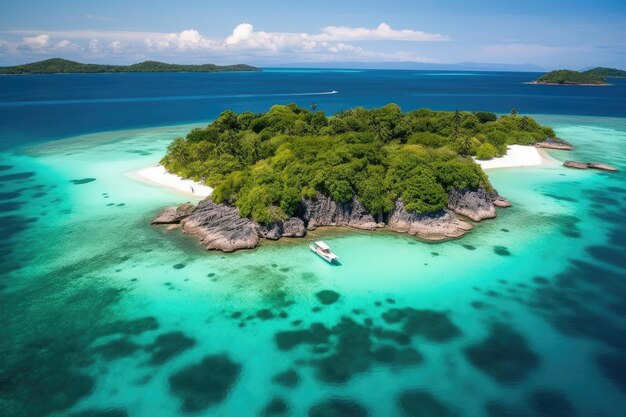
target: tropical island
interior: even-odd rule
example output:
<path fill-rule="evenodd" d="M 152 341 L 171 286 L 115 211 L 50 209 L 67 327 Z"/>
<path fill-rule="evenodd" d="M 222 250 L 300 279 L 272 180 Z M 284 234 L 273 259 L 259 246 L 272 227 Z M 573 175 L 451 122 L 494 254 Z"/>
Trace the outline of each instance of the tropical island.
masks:
<path fill-rule="evenodd" d="M 564 70 L 564 69 L 552 71 L 543 75 L 530 84 L 558 85 L 577 85 L 588 86 L 609 85 L 604 78 L 613 78 L 626 77 L 626 72 L 618 69 L 598 67 L 589 70 L 580 72 L 571 70 Z"/>
<path fill-rule="evenodd" d="M 258 68 L 243 64 L 220 66 L 212 64 L 199 64 L 189 65 L 171 64 L 155 61 L 146 61 L 131 65 L 118 65 L 86 64 L 60 58 L 52 58 L 41 61 L 16 66 L 0 67 L 0 74 L 11 74 L 15 75 L 24 74 L 44 74 L 77 73 L 126 73 L 149 72 L 215 72 L 238 71 L 261 71 Z"/>
<path fill-rule="evenodd" d="M 614 68 L 601 67 L 597 67 L 583 72 L 594 75 L 606 78 L 626 78 L 626 71 Z"/>
<path fill-rule="evenodd" d="M 328 117 L 322 112 L 309 110 L 292 105 L 276 105 L 264 114 L 224 112 L 204 129 L 195 128 L 184 138 L 175 138 L 160 163 L 170 172 L 214 187 L 213 193 L 195 206 L 191 204 L 168 208 L 154 220 L 154 224 L 179 224 L 183 231 L 198 236 L 207 249 L 230 251 L 256 247 L 262 238 L 301 237 L 318 226 L 342 226 L 368 230 L 386 228 L 433 241 L 460 237 L 473 227 L 470 222 L 496 217 L 496 208 L 511 205 L 498 194 L 481 168 L 472 157 L 487 159 L 505 154 L 510 144 L 530 145 L 556 136 L 551 128 L 539 124 L 532 118 L 515 114 L 499 116 L 488 112 L 445 112 L 426 109 L 404 112 L 395 103 L 376 109 L 353 108 Z"/>

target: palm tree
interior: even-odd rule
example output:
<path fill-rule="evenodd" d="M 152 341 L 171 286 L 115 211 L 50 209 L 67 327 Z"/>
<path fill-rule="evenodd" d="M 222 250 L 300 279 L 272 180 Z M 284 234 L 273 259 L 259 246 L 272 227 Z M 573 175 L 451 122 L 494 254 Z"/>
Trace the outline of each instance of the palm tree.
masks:
<path fill-rule="evenodd" d="M 475 138 L 464 135 L 458 139 L 457 143 L 458 149 L 460 154 L 464 156 L 468 155 L 470 152 L 472 143 L 474 139 Z"/>
<path fill-rule="evenodd" d="M 528 117 L 527 116 L 523 116 L 521 119 L 520 124 L 519 122 L 520 129 L 525 130 L 529 130 L 530 126 L 530 121 Z"/>
<path fill-rule="evenodd" d="M 457 110 L 456 110 L 453 116 L 452 121 L 451 127 L 452 127 L 451 135 L 450 135 L 453 141 L 455 141 L 458 139 L 461 132 L 461 127 L 462 117 L 459 111 Z"/>

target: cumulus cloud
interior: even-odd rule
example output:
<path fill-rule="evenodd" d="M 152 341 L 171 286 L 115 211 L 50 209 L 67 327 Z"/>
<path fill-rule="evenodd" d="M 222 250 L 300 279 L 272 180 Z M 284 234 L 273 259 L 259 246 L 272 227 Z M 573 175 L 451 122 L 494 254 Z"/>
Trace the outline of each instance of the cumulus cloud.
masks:
<path fill-rule="evenodd" d="M 242 23 L 236 27 L 233 31 L 232 35 L 228 36 L 225 40 L 226 45 L 231 45 L 239 43 L 243 41 L 247 41 L 252 35 L 254 31 L 253 25 L 248 23 Z"/>
<path fill-rule="evenodd" d="M 309 60 L 322 59 L 388 59 L 394 55 L 364 49 L 363 43 L 355 45 L 350 42 L 367 41 L 397 41 L 430 42 L 447 40 L 446 36 L 434 33 L 428 33 L 411 29 L 394 29 L 384 22 L 374 28 L 339 26 L 327 26 L 317 33 L 295 32 L 274 32 L 258 31 L 249 23 L 241 23 L 233 29 L 231 34 L 221 39 L 214 39 L 204 36 L 196 29 L 187 29 L 177 33 L 106 31 L 16 31 L 11 33 L 23 36 L 22 41 L 13 45 L 16 51 L 27 48 L 41 52 L 48 51 L 52 52 L 69 48 L 81 51 L 87 57 L 93 55 L 103 56 L 109 53 L 125 53 L 130 56 L 157 55 L 196 57 L 209 55 L 213 57 L 252 59 L 260 57 L 283 57 L 287 59 Z M 424 60 L 403 52 L 404 60 Z"/>
<path fill-rule="evenodd" d="M 440 41 L 447 40 L 446 36 L 407 29 L 403 30 L 392 29 L 388 24 L 384 23 L 373 29 L 359 27 L 335 26 L 329 26 L 322 29 L 321 33 L 314 34 L 291 32 L 273 32 L 255 31 L 253 25 L 246 23 L 242 23 L 233 30 L 232 34 L 225 39 L 224 44 L 230 46 L 276 50 L 298 46 L 304 48 L 310 48 L 320 44 L 325 46 L 324 42 L 381 40 L 392 41 Z"/>

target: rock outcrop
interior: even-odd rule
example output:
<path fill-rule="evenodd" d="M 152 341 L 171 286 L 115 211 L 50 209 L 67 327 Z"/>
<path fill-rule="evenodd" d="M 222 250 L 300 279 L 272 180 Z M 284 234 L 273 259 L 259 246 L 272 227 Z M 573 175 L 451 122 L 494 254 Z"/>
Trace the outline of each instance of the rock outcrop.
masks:
<path fill-rule="evenodd" d="M 501 196 L 497 196 L 493 202 L 494 206 L 502 208 L 506 208 L 511 207 L 511 202 L 506 199 L 502 198 Z"/>
<path fill-rule="evenodd" d="M 228 252 L 256 247 L 261 239 L 276 240 L 282 237 L 304 237 L 308 231 L 321 226 L 340 226 L 366 230 L 373 230 L 385 227 L 397 232 L 407 233 L 429 241 L 436 241 L 460 237 L 473 228 L 472 224 L 456 216 L 456 213 L 475 221 L 496 217 L 495 206 L 507 208 L 511 204 L 494 192 L 479 190 L 453 190 L 449 195 L 449 208 L 436 213 L 420 214 L 406 210 L 401 199 L 396 200 L 394 210 L 384 218 L 371 215 L 356 198 L 347 203 L 338 203 L 319 193 L 316 198 L 307 198 L 302 200 L 296 216 L 267 225 L 261 225 L 248 218 L 242 218 L 237 207 L 215 203 L 209 198 L 203 200 L 195 207 L 188 203 L 178 207 L 170 207 L 153 220 L 153 224 L 180 224 L 183 232 L 197 236 L 207 249 Z"/>
<path fill-rule="evenodd" d="M 192 214 L 196 207 L 192 204 L 188 202 L 179 206 L 174 207 L 170 207 L 166 209 L 157 216 L 152 222 L 152 224 L 175 224 L 179 223 L 185 218 Z"/>
<path fill-rule="evenodd" d="M 410 234 L 429 241 L 436 241 L 453 238 L 457 238 L 463 235 L 473 228 L 471 224 L 458 218 L 449 210 L 444 210 L 440 212 L 426 215 L 422 215 L 412 212 L 407 211 L 404 207 L 402 200 L 398 199 L 395 204 L 394 210 L 389 217 L 388 221 L 388 225 L 391 230 Z"/>
<path fill-rule="evenodd" d="M 541 148 L 560 150 L 573 150 L 574 148 L 572 145 L 561 139 L 557 138 L 548 138 L 543 141 L 535 143 L 534 147 Z"/>
<path fill-rule="evenodd" d="M 613 172 L 617 172 L 619 170 L 615 167 L 611 166 L 607 164 L 595 162 L 586 162 L 574 161 L 568 160 L 563 163 L 563 166 L 570 168 L 581 169 L 594 169 Z"/>
<path fill-rule="evenodd" d="M 259 225 L 260 235 L 261 237 L 272 240 L 277 240 L 283 237 L 304 237 L 306 234 L 306 228 L 302 219 L 295 217 L 291 217 L 284 221 L 280 220 L 268 226 L 264 225 Z"/>
<path fill-rule="evenodd" d="M 238 208 L 222 204 L 216 204 L 209 197 L 199 203 L 195 211 L 181 222 L 182 229 L 186 233 L 192 234 L 199 238 L 204 246 L 209 250 L 214 249 L 229 252 L 241 249 L 251 249 L 257 246 L 259 241 L 259 227 L 257 223 L 245 217 L 241 217 Z"/>
<path fill-rule="evenodd" d="M 363 206 L 358 200 L 354 199 L 348 203 L 337 203 L 328 197 L 318 193 L 316 199 L 303 199 L 301 205 L 299 215 L 307 224 L 307 229 L 312 230 L 320 226 L 339 226 L 352 227 L 357 229 L 372 230 L 382 226 L 376 220 Z"/>
<path fill-rule="evenodd" d="M 491 193 L 482 188 L 475 190 L 464 189 L 460 190 L 454 189 L 449 192 L 448 207 L 454 212 L 477 222 L 482 220 L 496 217 L 496 210 L 494 202 L 499 199 L 503 200 L 495 193 Z"/>
<path fill-rule="evenodd" d="M 170 207 L 166 209 L 153 220 L 151 224 L 169 224 L 171 228 L 175 228 L 177 224 L 181 224 L 183 232 L 195 235 L 207 249 L 228 252 L 243 249 L 251 249 L 257 246 L 260 238 L 276 240 L 282 237 L 304 237 L 306 233 L 306 228 L 302 218 L 292 217 L 284 221 L 278 221 L 270 225 L 260 225 L 252 220 L 241 217 L 238 208 L 221 204 L 217 204 L 208 198 L 199 203 L 197 207 L 189 203 L 176 207 Z"/>
<path fill-rule="evenodd" d="M 282 237 L 304 237 L 306 234 L 306 228 L 302 219 L 296 217 L 292 217 L 283 222 L 283 226 Z"/>

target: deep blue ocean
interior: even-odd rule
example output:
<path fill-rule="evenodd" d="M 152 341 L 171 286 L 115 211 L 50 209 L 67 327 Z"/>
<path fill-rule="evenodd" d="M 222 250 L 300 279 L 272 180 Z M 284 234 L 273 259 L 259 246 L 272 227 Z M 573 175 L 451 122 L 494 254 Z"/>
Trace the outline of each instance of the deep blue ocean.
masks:
<path fill-rule="evenodd" d="M 626 79 L 611 79 L 611 88 L 569 86 L 565 87 L 524 84 L 539 77 L 539 73 L 418 71 L 402 70 L 363 70 L 267 69 L 261 72 L 221 73 L 58 74 L 50 75 L 0 76 L 0 146 L 11 146 L 25 141 L 36 142 L 101 131 L 188 123 L 211 120 L 224 110 L 264 112 L 273 104 L 296 103 L 307 108 L 313 103 L 327 113 L 333 113 L 352 106 L 377 107 L 393 102 L 408 110 L 426 107 L 436 110 L 481 110 L 507 114 L 513 107 L 523 114 L 551 114 L 626 117 Z M 334 91 L 338 94 L 323 94 Z M 36 120 L 31 117 L 36 112 Z"/>
<path fill-rule="evenodd" d="M 104 74 L 0 76 L 0 417 L 624 417 L 626 406 L 626 80 L 612 79 L 607 87 L 542 86 L 525 84 L 540 75 L 531 73 L 268 69 L 262 72 L 203 74 Z M 137 171 L 157 165 L 171 140 L 208 123 L 223 110 L 263 112 L 275 104 L 295 103 L 332 113 L 355 106 L 376 107 L 395 102 L 405 110 L 421 108 L 509 113 L 513 108 L 537 118 L 575 146 L 573 152 L 550 151 L 545 165 L 485 170 L 493 185 L 513 206 L 498 210 L 497 218 L 480 222 L 464 238 L 433 244 L 404 234 L 319 228 L 303 239 L 264 242 L 255 250 L 229 254 L 209 252 L 181 232 L 149 225 L 162 208 L 187 202 L 191 197 L 137 179 Z M 331 266 L 308 251 L 309 239 L 324 239 L 341 258 L 341 266 Z M 620 169 L 617 173 L 572 170 L 561 166 L 565 159 L 606 162 Z"/>

